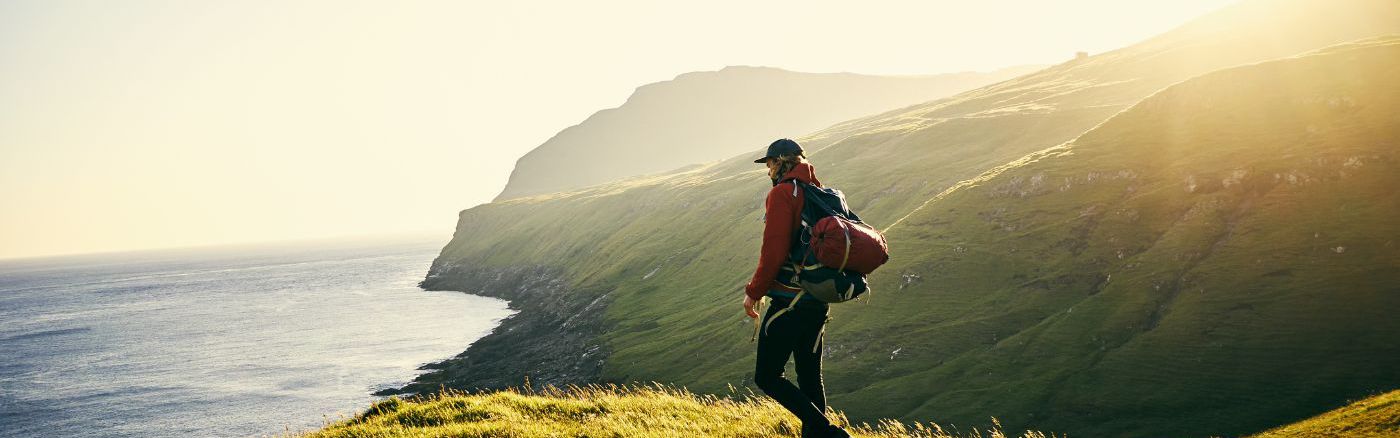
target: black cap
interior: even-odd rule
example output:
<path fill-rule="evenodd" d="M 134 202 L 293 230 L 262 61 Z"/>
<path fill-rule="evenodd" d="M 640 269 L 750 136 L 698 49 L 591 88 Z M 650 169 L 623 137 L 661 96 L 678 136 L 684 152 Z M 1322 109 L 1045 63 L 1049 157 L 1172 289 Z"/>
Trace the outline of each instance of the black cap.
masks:
<path fill-rule="evenodd" d="M 798 154 L 804 151 L 798 143 L 790 139 L 783 138 L 775 141 L 769 145 L 765 156 L 754 161 L 754 163 L 763 163 L 769 158 L 787 154 Z"/>

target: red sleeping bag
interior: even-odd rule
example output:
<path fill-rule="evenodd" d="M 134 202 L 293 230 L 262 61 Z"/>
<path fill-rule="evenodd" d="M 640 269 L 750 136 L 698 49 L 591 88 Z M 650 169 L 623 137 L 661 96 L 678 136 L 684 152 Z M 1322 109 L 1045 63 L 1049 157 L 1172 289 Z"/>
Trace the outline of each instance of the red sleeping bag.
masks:
<path fill-rule="evenodd" d="M 839 216 L 832 215 L 819 219 L 811 229 L 812 239 L 810 245 L 812 251 L 820 263 L 828 267 L 856 272 L 863 274 L 868 274 L 889 260 L 888 247 L 884 237 L 879 231 L 863 223 L 853 222 Z"/>

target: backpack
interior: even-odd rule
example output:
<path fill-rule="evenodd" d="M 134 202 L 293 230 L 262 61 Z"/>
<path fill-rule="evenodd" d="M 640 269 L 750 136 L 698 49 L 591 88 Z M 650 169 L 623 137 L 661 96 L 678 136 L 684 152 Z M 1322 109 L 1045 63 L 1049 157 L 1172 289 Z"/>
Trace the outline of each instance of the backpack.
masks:
<path fill-rule="evenodd" d="M 820 187 L 794 179 L 789 181 L 804 193 L 804 202 L 801 211 L 801 228 L 797 231 L 788 261 L 793 264 L 794 283 L 802 287 L 802 292 L 828 303 L 840 303 L 856 298 L 869 290 L 864 276 L 888 261 L 888 245 L 880 232 L 862 221 L 848 206 L 843 193 L 839 190 L 827 187 Z"/>
<path fill-rule="evenodd" d="M 888 246 L 882 233 L 864 222 L 848 207 L 843 193 L 836 189 L 815 186 L 795 179 L 789 179 L 795 190 L 803 190 L 804 202 L 801 212 L 801 229 L 797 230 L 788 259 L 794 273 L 793 282 L 801 287 L 801 291 L 793 298 L 787 307 L 774 313 L 765 326 L 794 307 L 805 293 L 827 303 L 838 303 L 852 300 L 869 291 L 865 276 L 889 260 Z"/>
<path fill-rule="evenodd" d="M 799 237 L 799 245 L 805 246 L 799 259 L 802 266 L 810 266 L 813 261 L 840 271 L 851 271 L 867 275 L 888 261 L 889 257 L 887 244 L 883 235 L 873 227 L 865 223 L 852 211 L 847 206 L 843 193 L 836 189 L 820 188 L 805 183 L 797 182 L 802 185 L 806 200 L 813 201 L 803 206 L 802 233 Z"/>

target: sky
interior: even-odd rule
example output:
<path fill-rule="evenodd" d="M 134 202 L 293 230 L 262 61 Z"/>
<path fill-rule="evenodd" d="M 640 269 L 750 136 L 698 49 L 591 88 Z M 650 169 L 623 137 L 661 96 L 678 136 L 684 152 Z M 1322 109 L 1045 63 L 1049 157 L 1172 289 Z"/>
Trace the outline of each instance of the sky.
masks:
<path fill-rule="evenodd" d="M 489 201 L 504 187 L 516 158 L 596 111 L 621 105 L 634 88 L 684 73 L 740 65 L 771 66 L 795 71 L 882 74 L 933 74 L 1063 62 L 1079 51 L 1097 53 L 1133 44 L 1227 4 L 1230 0 L 890 1 L 432 1 L 141 1 L 6 0 L 0 3 L 0 259 L 52 255 L 355 236 L 404 235 L 451 237 L 459 211 Z"/>

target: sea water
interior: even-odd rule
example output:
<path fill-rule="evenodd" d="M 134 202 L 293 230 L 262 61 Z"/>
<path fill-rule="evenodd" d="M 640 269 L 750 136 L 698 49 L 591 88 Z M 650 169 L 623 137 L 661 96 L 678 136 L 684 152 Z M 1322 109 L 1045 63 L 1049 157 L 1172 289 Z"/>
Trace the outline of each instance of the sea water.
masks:
<path fill-rule="evenodd" d="M 275 435 L 314 429 L 365 408 L 376 390 L 400 386 L 420 373 L 419 365 L 455 356 L 512 313 L 505 301 L 457 292 L 425 291 L 415 287 L 444 242 L 419 239 L 386 241 L 328 242 L 161 251 L 0 261 L 0 436 L 202 437 Z"/>

